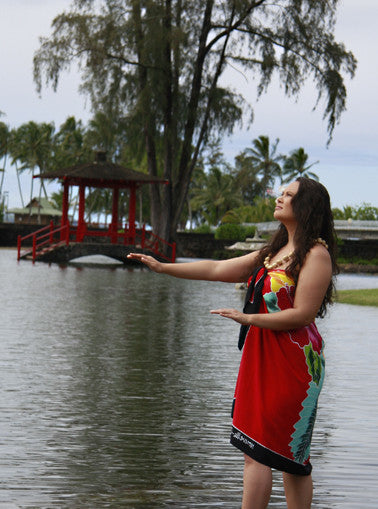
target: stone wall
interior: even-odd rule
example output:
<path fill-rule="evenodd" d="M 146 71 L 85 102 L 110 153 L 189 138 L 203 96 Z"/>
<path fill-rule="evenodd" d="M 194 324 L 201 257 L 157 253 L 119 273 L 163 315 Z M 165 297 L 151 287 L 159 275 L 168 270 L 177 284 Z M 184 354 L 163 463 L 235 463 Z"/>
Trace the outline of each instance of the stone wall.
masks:
<path fill-rule="evenodd" d="M 349 240 L 347 239 L 342 241 L 342 245 L 338 246 L 338 255 L 349 259 L 354 257 L 367 260 L 375 258 L 378 258 L 378 240 L 374 239 L 358 240 Z"/>
<path fill-rule="evenodd" d="M 17 247 L 17 239 L 18 235 L 25 236 L 30 234 L 43 227 L 30 224 L 0 223 L 0 247 Z M 32 244 L 32 239 L 30 238 L 25 241 L 22 245 L 31 246 Z"/>
<path fill-rule="evenodd" d="M 176 235 L 176 257 L 203 258 L 223 258 L 225 253 L 225 247 L 233 244 L 233 241 L 219 240 L 215 239 L 213 234 L 204 234 L 194 233 L 178 232 Z"/>
<path fill-rule="evenodd" d="M 232 251 L 226 251 L 224 247 L 232 245 L 234 241 L 214 239 L 214 234 L 178 233 L 177 236 L 177 257 L 184 257 L 207 258 L 221 258 L 228 257 Z M 338 255 L 347 258 L 351 258 L 355 257 L 368 260 L 378 257 L 378 240 L 369 239 L 367 240 L 343 240 L 342 245 L 338 246 Z"/>

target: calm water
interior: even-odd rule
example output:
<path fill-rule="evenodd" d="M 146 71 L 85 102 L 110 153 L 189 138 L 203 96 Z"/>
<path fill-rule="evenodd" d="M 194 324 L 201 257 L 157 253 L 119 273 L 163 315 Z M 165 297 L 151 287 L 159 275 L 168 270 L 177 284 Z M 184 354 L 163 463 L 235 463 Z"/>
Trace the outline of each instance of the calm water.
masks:
<path fill-rule="evenodd" d="M 17 264 L 15 251 L 3 250 L 0 254 L 1 302 L 0 437 L 0 508 L 198 508 L 240 508 L 243 455 L 229 444 L 230 422 L 229 414 L 240 356 L 237 346 L 238 325 L 209 314 L 210 308 L 224 306 L 241 307 L 242 296 L 232 285 L 171 279 L 142 270 L 47 265 L 24 262 Z M 315 491 L 313 508 L 378 508 L 378 392 L 377 308 L 335 305 L 326 319 L 318 324 L 326 340 L 327 375 L 321 399 L 312 451 Z M 340 276 L 339 287 L 378 287 L 378 277 Z M 285 508 L 280 476 L 276 475 L 270 507 Z"/>

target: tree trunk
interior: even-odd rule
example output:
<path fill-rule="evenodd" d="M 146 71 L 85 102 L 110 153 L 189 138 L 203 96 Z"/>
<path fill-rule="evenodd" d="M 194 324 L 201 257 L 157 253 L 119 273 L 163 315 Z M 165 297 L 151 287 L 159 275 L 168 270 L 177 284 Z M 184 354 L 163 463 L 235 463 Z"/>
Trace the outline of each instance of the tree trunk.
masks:
<path fill-rule="evenodd" d="M 22 208 L 24 208 L 25 207 L 22 193 L 22 189 L 21 184 L 19 171 L 17 167 L 17 161 L 16 164 L 16 171 L 18 186 L 20 197 Z"/>
<path fill-rule="evenodd" d="M 31 218 L 32 212 L 32 204 L 33 194 L 34 174 L 34 168 L 33 166 L 32 173 L 31 181 L 30 196 L 29 213 L 29 218 Z"/>

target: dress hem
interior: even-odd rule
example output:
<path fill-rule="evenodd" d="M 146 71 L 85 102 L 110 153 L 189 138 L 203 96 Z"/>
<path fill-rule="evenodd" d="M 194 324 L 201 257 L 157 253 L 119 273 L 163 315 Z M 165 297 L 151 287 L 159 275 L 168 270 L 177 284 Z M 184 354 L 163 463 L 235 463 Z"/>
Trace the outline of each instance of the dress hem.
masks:
<path fill-rule="evenodd" d="M 233 426 L 230 440 L 231 444 L 253 459 L 260 463 L 277 470 L 292 474 L 306 476 L 311 474 L 312 466 L 310 462 L 303 464 L 298 463 L 274 452 L 255 441 Z"/>

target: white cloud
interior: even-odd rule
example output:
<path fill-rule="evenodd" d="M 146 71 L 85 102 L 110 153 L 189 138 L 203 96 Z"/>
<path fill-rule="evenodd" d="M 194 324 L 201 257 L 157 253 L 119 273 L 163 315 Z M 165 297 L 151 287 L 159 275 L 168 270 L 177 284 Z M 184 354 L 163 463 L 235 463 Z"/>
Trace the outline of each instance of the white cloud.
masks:
<path fill-rule="evenodd" d="M 378 135 L 376 85 L 378 78 L 378 31 L 375 23 L 378 18 L 378 3 L 374 0 L 345 0 L 339 4 L 336 40 L 344 42 L 347 48 L 353 51 L 359 62 L 356 77 L 348 85 L 347 111 L 343 114 L 340 125 L 336 127 L 332 144 L 326 149 L 327 133 L 321 110 L 312 111 L 317 95 L 311 83 L 306 85 L 297 102 L 285 97 L 277 82 L 256 104 L 256 81 L 248 81 L 239 73 L 230 70 L 228 78 L 234 86 L 249 98 L 255 111 L 255 120 L 250 130 L 237 131 L 231 139 L 225 140 L 224 151 L 227 158 L 232 160 L 241 150 L 250 145 L 252 139 L 262 134 L 268 134 L 273 139 L 280 138 L 279 150 L 286 153 L 301 146 L 308 152 L 311 161 L 321 161 L 313 169 L 328 187 L 335 206 L 366 201 L 378 206 L 376 191 L 378 187 Z M 0 110 L 7 114 L 3 119 L 13 127 L 30 120 L 53 122 L 58 126 L 71 114 L 85 121 L 90 117 L 89 107 L 85 107 L 85 98 L 78 94 L 79 77 L 75 71 L 63 76 L 57 93 L 44 89 L 41 100 L 37 95 L 32 77 L 32 61 L 34 52 L 39 46 L 39 36 L 49 36 L 51 20 L 58 14 L 70 6 L 71 0 L 0 0 L 0 49 L 1 53 Z M 10 191 L 10 207 L 19 204 L 14 176 L 7 175 L 4 189 Z"/>

